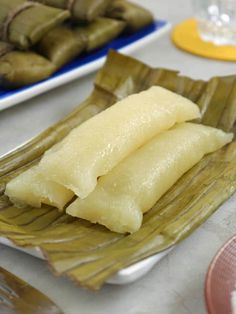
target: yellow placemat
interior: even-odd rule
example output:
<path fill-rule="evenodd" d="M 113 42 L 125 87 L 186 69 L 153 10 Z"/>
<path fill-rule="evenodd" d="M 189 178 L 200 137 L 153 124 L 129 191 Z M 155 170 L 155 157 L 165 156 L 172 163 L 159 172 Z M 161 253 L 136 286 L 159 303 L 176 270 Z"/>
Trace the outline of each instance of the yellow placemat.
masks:
<path fill-rule="evenodd" d="M 194 18 L 183 21 L 179 24 L 175 26 L 172 32 L 172 39 L 175 45 L 180 48 L 191 53 L 204 57 L 208 58 L 217 59 L 228 61 L 236 61 L 236 47 L 232 46 L 217 46 L 211 43 L 203 41 L 200 37 L 197 30 L 197 25 L 196 20 Z"/>

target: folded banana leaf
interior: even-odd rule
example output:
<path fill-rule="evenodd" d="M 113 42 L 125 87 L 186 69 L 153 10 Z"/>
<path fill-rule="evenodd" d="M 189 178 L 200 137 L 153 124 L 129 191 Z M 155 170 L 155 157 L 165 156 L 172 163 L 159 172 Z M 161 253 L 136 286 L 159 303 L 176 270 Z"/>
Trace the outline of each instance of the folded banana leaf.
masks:
<path fill-rule="evenodd" d="M 98 18 L 94 21 L 89 24 L 84 26 L 76 27 L 75 30 L 78 35 L 78 36 L 82 36 L 87 39 L 86 40 L 86 50 L 89 51 L 96 49 L 102 46 L 118 36 L 124 29 L 126 25 L 123 21 L 119 21 L 114 19 L 106 18 L 100 17 L 102 18 Z"/>
<path fill-rule="evenodd" d="M 53 207 L 45 206 L 40 209 L 30 208 L 15 208 L 3 194 L 6 182 L 35 163 L 40 157 L 44 151 L 60 140 L 76 125 L 81 123 L 97 113 L 111 106 L 114 102 L 131 94 L 148 88 L 153 85 L 160 85 L 191 99 L 198 104 L 203 115 L 201 122 L 205 124 L 221 128 L 226 131 L 232 131 L 236 118 L 236 76 L 220 77 L 213 78 L 206 82 L 181 76 L 176 72 L 163 69 L 154 69 L 134 59 L 111 51 L 105 64 L 96 76 L 95 87 L 90 97 L 72 113 L 61 121 L 41 134 L 32 141 L 0 160 L 0 185 L 2 193 L 0 197 L 0 235 L 8 238 L 13 241 L 16 245 L 26 247 L 39 247 L 43 252 L 53 271 L 60 275 L 65 275 L 84 286 L 93 289 L 99 289 L 108 278 L 119 270 L 143 259 L 173 246 L 193 232 L 200 225 L 226 200 L 236 191 L 236 141 L 220 150 L 207 156 L 180 179 L 155 205 L 144 217 L 144 221 L 140 230 L 130 235 L 124 235 L 111 232 L 104 227 L 71 217 L 59 212 Z"/>
<path fill-rule="evenodd" d="M 72 5 L 72 15 L 78 20 L 90 22 L 94 20 L 98 17 L 103 15 L 105 12 L 108 6 L 112 1 L 113 0 L 85 0 L 87 1 L 81 0 L 75 0 Z"/>
<path fill-rule="evenodd" d="M 151 13 L 151 12 L 140 6 L 131 2 L 123 0 L 113 0 L 107 10 L 106 15 L 107 16 L 113 18 L 119 19 L 125 21 L 127 26 L 127 30 L 133 32 L 146 26 L 152 23 L 153 21 L 153 17 Z"/>
<path fill-rule="evenodd" d="M 39 41 L 44 35 L 48 31 L 57 25 L 60 24 L 70 16 L 69 11 L 55 8 L 32 2 L 33 1 L 17 0 L 0 0 L 0 37 L 3 41 L 7 41 L 13 44 L 17 47 L 23 49 L 27 49 Z"/>
<path fill-rule="evenodd" d="M 24 85 L 31 84 L 44 79 L 51 75 L 57 69 L 50 61 L 36 53 L 28 51 L 24 51 L 12 50 L 12 47 L 8 47 L 3 43 L 0 42 L 0 85 L 7 88 L 13 88 Z M 2 51 L 1 49 L 2 45 Z"/>
<path fill-rule="evenodd" d="M 48 32 L 38 44 L 37 49 L 41 55 L 45 56 L 48 59 L 58 68 L 62 67 L 62 66 L 71 61 L 82 52 L 85 48 L 86 44 L 86 40 L 85 36 L 79 34 L 73 31 L 69 26 L 65 25 L 60 25 Z"/>
<path fill-rule="evenodd" d="M 43 3 L 47 5 L 59 8 L 66 9 L 70 10 L 73 20 L 81 22 L 90 22 L 94 20 L 98 17 L 103 15 L 105 12 L 108 6 L 112 1 L 113 0 L 58 0 L 33 0 L 35 1 Z"/>
<path fill-rule="evenodd" d="M 0 58 L 4 55 L 13 50 L 14 49 L 12 45 L 8 43 L 4 42 L 1 42 L 0 40 Z"/>

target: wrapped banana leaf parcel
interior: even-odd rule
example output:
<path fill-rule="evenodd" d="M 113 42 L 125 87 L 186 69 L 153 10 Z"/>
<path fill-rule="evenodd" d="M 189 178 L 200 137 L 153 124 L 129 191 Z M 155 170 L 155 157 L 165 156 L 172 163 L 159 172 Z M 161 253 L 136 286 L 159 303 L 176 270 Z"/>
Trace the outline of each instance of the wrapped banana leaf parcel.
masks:
<path fill-rule="evenodd" d="M 10 52 L 14 47 L 2 41 L 0 48 L 2 52 L 0 55 L 0 86 L 10 88 L 31 84 L 47 78 L 57 70 L 74 59 L 84 51 L 90 51 L 98 48 L 115 38 L 122 32 L 125 27 L 125 22 L 109 18 L 97 18 L 96 20 L 87 25 L 83 25 L 75 27 L 65 24 L 60 25 L 47 32 L 35 47 L 36 52 L 15 50 Z"/>
<path fill-rule="evenodd" d="M 0 40 L 0 57 L 1 57 L 14 49 L 14 47 L 10 44 L 5 42 L 1 42 Z"/>
<path fill-rule="evenodd" d="M 99 18 L 87 25 L 80 26 L 75 28 L 76 33 L 77 32 L 78 36 L 84 36 L 86 40 L 86 51 L 91 51 L 96 49 L 104 45 L 110 41 L 118 36 L 124 29 L 126 25 L 125 22 L 114 19 L 102 17 Z"/>
<path fill-rule="evenodd" d="M 5 186 L 10 180 L 37 163 L 45 151 L 61 140 L 74 128 L 98 113 L 108 108 L 118 101 L 129 95 L 145 90 L 154 85 L 158 85 L 183 96 L 197 104 L 202 114 L 198 122 L 208 126 L 212 126 L 235 134 L 236 108 L 236 76 L 214 77 L 208 81 L 196 80 L 179 75 L 177 72 L 163 69 L 154 69 L 132 58 L 111 51 L 105 64 L 96 76 L 95 87 L 91 95 L 69 115 L 31 141 L 15 151 L 0 159 L 0 235 L 9 239 L 21 247 L 36 247 L 41 250 L 55 273 L 67 276 L 76 282 L 91 289 L 98 289 L 106 282 L 108 278 L 121 269 L 171 247 L 185 238 L 189 235 L 212 215 L 222 203 L 236 192 L 236 140 L 213 153 L 207 155 L 197 164 L 187 172 L 167 191 L 144 217 L 143 223 L 140 229 L 132 234 L 120 234 L 110 231 L 104 227 L 79 219 L 71 217 L 51 206 L 44 205 L 40 208 L 31 207 L 19 208 L 15 207 L 4 194 Z"/>
<path fill-rule="evenodd" d="M 90 22 L 94 20 L 98 17 L 104 15 L 108 7 L 112 2 L 112 0 L 58 0 L 33 0 L 51 6 L 63 9 L 66 9 L 70 11 L 73 20 L 77 21 L 78 22 Z"/>
<path fill-rule="evenodd" d="M 56 67 L 58 69 L 71 61 L 76 57 L 83 51 L 84 51 L 87 44 L 87 37 L 80 33 L 75 31 L 68 25 L 59 25 L 45 34 L 41 41 L 37 44 L 37 49 L 40 54 L 44 56 L 52 62 Z"/>
<path fill-rule="evenodd" d="M 101 17 L 90 23 L 86 25 L 85 24 L 80 26 L 72 27 L 67 24 L 61 25 L 56 27 L 47 33 L 37 45 L 37 51 L 51 61 L 58 69 L 64 65 L 71 61 L 76 57 L 83 51 L 91 51 L 96 49 L 104 45 L 110 41 L 115 38 L 124 30 L 125 26 L 125 22 L 109 18 L 105 18 Z"/>
<path fill-rule="evenodd" d="M 42 56 L 32 51 L 22 51 L 16 50 L 9 44 L 4 42 L 0 42 L 0 86 L 8 88 L 14 88 L 19 86 L 31 84 L 39 81 L 45 79 L 55 72 L 56 68 L 53 63 L 48 60 Z"/>
<path fill-rule="evenodd" d="M 106 15 L 107 16 L 113 18 L 122 20 L 126 22 L 126 29 L 131 32 L 137 31 L 137 30 L 142 28 L 152 23 L 153 21 L 153 17 L 151 13 L 151 12 L 140 6 L 131 2 L 124 0 L 113 0 L 107 10 Z"/>
<path fill-rule="evenodd" d="M 35 2 L 22 0 L 0 0 L 0 39 L 14 44 L 18 48 L 23 49 L 27 49 L 39 41 L 45 34 L 48 31 L 57 25 L 61 23 L 70 17 L 69 11 L 55 8 L 43 5 Z"/>

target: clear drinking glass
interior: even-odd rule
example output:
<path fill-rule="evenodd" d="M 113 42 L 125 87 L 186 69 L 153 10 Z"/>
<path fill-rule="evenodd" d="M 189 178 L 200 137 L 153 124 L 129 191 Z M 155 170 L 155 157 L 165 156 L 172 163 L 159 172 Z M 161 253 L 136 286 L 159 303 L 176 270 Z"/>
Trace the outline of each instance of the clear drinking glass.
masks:
<path fill-rule="evenodd" d="M 197 19 L 199 34 L 203 40 L 212 42 L 217 45 L 236 45 L 236 0 L 193 0 L 194 8 L 194 12 Z"/>

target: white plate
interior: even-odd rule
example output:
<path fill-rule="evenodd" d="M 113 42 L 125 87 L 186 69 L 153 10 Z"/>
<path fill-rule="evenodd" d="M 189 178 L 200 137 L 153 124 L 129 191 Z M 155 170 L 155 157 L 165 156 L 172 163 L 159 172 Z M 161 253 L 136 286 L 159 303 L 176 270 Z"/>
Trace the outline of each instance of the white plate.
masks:
<path fill-rule="evenodd" d="M 121 270 L 109 279 L 108 278 L 107 283 L 111 284 L 122 285 L 127 284 L 133 282 L 137 280 L 143 276 L 149 271 L 152 269 L 155 264 L 156 264 L 174 248 L 172 247 L 169 249 L 152 256 Z M 15 249 L 19 250 L 36 257 L 44 260 L 45 259 L 43 254 L 39 247 L 31 248 L 25 248 L 19 247 L 15 245 L 9 240 L 3 237 L 0 237 L 0 243 L 8 246 Z"/>
<path fill-rule="evenodd" d="M 0 110 L 3 110 L 33 97 L 78 78 L 86 75 L 98 69 L 104 62 L 109 49 L 114 49 L 124 53 L 128 54 L 145 45 L 155 40 L 168 30 L 170 29 L 170 23 L 162 20 L 157 20 L 152 24 L 145 28 L 133 34 L 124 34 L 114 40 L 100 49 L 80 57 L 64 67 L 48 79 L 32 85 L 25 87 L 12 90 L 5 90 L 0 88 Z"/>

